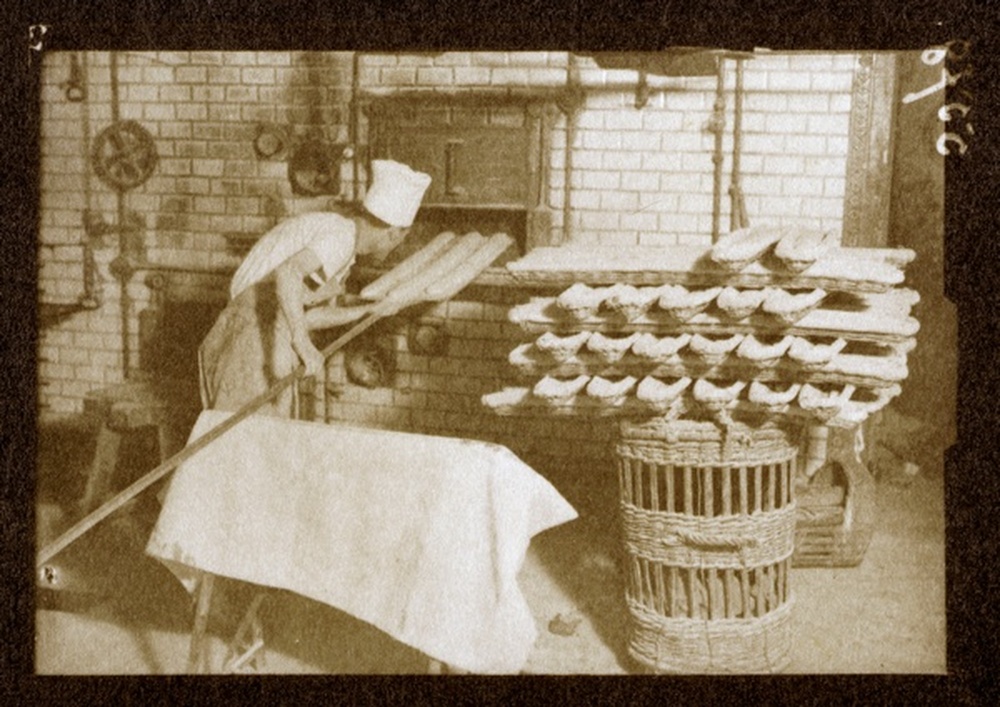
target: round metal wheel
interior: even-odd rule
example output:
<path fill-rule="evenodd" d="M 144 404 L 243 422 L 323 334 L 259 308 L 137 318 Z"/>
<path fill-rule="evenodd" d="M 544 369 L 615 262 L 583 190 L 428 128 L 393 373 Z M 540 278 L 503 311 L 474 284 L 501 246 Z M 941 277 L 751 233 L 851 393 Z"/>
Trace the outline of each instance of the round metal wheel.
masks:
<path fill-rule="evenodd" d="M 93 147 L 92 160 L 95 172 L 102 181 L 118 191 L 127 191 L 144 183 L 152 174 L 158 162 L 158 156 L 153 136 L 136 121 L 120 121 L 106 128 L 98 134 Z"/>

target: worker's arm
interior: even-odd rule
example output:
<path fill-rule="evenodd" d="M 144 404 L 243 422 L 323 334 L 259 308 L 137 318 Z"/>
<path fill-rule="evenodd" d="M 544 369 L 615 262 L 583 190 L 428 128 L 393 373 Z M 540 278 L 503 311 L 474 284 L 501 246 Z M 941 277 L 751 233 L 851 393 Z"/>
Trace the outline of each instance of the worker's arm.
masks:
<path fill-rule="evenodd" d="M 306 375 L 315 375 L 321 372 L 324 366 L 324 358 L 309 338 L 304 303 L 307 288 L 304 283 L 304 278 L 321 267 L 321 262 L 313 251 L 305 248 L 286 260 L 275 269 L 276 290 L 280 309 L 288 326 L 292 347 L 306 368 Z"/>

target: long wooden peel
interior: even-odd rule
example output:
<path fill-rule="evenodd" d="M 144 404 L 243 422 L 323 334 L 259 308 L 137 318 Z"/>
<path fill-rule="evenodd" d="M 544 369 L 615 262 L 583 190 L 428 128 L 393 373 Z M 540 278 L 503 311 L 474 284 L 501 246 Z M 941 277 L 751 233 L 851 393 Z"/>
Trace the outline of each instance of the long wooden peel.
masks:
<path fill-rule="evenodd" d="M 478 234 L 467 234 L 475 238 L 465 238 L 463 242 L 477 244 L 474 248 L 463 246 L 463 258 L 452 257 L 447 260 L 449 271 L 445 272 L 434 257 L 446 249 L 441 245 L 454 246 L 454 233 L 435 241 L 430 258 L 422 249 L 387 273 L 386 277 L 405 267 L 408 273 L 415 273 L 409 262 L 418 257 L 420 266 L 428 266 L 420 275 L 409 282 L 397 280 L 400 284 L 389 291 L 383 301 L 377 304 L 368 315 L 322 350 L 326 359 L 380 320 L 422 300 L 439 301 L 452 297 L 466 286 L 513 242 L 509 236 L 499 233 L 486 240 Z M 36 568 L 41 567 L 117 510 L 276 397 L 301 377 L 306 369 L 300 365 L 293 372 L 278 380 L 270 389 L 251 400 L 238 411 L 166 460 L 79 521 L 52 542 L 41 549 L 36 557 Z M 419 283 L 419 289 L 410 286 L 415 281 Z M 423 296 L 431 288 L 432 296 Z"/>

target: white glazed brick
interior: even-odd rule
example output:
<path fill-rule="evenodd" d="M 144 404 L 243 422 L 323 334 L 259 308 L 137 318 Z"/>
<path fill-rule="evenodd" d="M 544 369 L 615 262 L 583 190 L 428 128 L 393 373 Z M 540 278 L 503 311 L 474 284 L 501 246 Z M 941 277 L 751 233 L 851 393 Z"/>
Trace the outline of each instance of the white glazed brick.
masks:
<path fill-rule="evenodd" d="M 660 174 L 660 188 L 662 192 L 671 193 L 684 193 L 691 189 L 692 185 L 692 180 L 691 175 L 675 172 Z"/>
<path fill-rule="evenodd" d="M 600 150 L 589 150 L 576 148 L 573 152 L 573 165 L 575 170 L 586 169 L 595 170 L 599 170 L 603 168 L 603 158 L 604 152 Z"/>
<path fill-rule="evenodd" d="M 187 104 L 177 104 L 175 112 L 177 120 L 194 121 L 203 121 L 207 119 L 208 113 L 207 106 L 200 103 L 191 103 Z"/>
<path fill-rule="evenodd" d="M 582 146 L 588 150 L 615 150 L 622 149 L 622 135 L 618 133 L 603 131 L 587 130 L 589 131 L 581 131 L 582 139 Z"/>
<path fill-rule="evenodd" d="M 802 213 L 817 218 L 843 218 L 843 198 L 816 198 L 814 199 L 809 199 Z"/>
<path fill-rule="evenodd" d="M 419 85 L 451 85 L 454 81 L 454 74 L 452 68 L 442 67 L 419 67 L 416 72 L 416 80 Z"/>
<path fill-rule="evenodd" d="M 677 235 L 673 233 L 662 233 L 657 232 L 653 233 L 639 233 L 639 245 L 656 248 L 665 248 L 677 245 Z"/>
<path fill-rule="evenodd" d="M 833 176 L 838 176 L 842 177 L 846 172 L 846 159 L 843 155 L 838 157 L 806 157 L 804 167 L 805 173 L 812 175 Z"/>
<path fill-rule="evenodd" d="M 660 175 L 656 173 L 635 171 L 623 171 L 621 174 L 621 188 L 625 190 L 644 192 L 651 192 L 660 189 Z"/>
<path fill-rule="evenodd" d="M 601 192 L 600 199 L 600 208 L 605 210 L 624 211 L 633 211 L 638 208 L 639 201 L 637 193 L 631 192 L 611 191 Z"/>
<path fill-rule="evenodd" d="M 793 155 L 766 155 L 764 159 L 764 169 L 767 174 L 774 174 L 787 175 L 791 174 L 798 175 L 805 173 L 805 161 L 801 156 Z"/>
<path fill-rule="evenodd" d="M 709 134 L 710 115 L 698 112 L 685 112 L 683 116 L 681 130 L 692 134 L 699 133 Z M 732 121 L 730 117 L 726 118 L 726 130 L 731 129 Z"/>
<path fill-rule="evenodd" d="M 632 131 L 620 133 L 621 139 L 621 149 L 628 150 L 639 152 L 654 151 L 661 149 L 661 140 L 663 136 L 659 132 L 653 131 Z"/>
<path fill-rule="evenodd" d="M 703 111 L 707 113 L 713 107 L 714 99 L 709 94 L 701 92 L 672 92 L 666 94 L 664 103 L 667 109 L 673 111 Z"/>
<path fill-rule="evenodd" d="M 588 110 L 580 112 L 576 119 L 576 126 L 578 130 L 601 129 L 605 127 L 605 117 L 610 115 L 614 112 L 605 110 Z"/>
<path fill-rule="evenodd" d="M 416 68 L 411 66 L 409 67 L 389 67 L 380 69 L 380 83 L 391 85 L 414 85 L 416 78 Z"/>
<path fill-rule="evenodd" d="M 681 155 L 681 168 L 683 171 L 700 175 L 710 174 L 714 167 L 709 146 L 704 146 L 702 150 L 697 152 L 686 152 Z"/>
<path fill-rule="evenodd" d="M 685 232 L 698 232 L 699 228 L 699 220 L 698 216 L 694 214 L 672 213 L 659 213 L 659 230 L 663 233 L 671 233 L 675 234 Z"/>
<path fill-rule="evenodd" d="M 380 66 L 395 66 L 397 63 L 397 56 L 394 54 L 377 54 L 365 53 L 360 56 L 360 61 L 362 65 Z"/>
<path fill-rule="evenodd" d="M 788 135 L 784 140 L 785 150 L 789 153 L 801 155 L 825 155 L 827 148 L 827 138 L 823 136 L 796 134 L 798 135 Z"/>
<path fill-rule="evenodd" d="M 790 196 L 822 196 L 824 189 L 824 180 L 820 177 L 809 177 L 798 176 L 783 178 L 781 193 Z"/>
<path fill-rule="evenodd" d="M 141 83 L 143 80 L 143 67 L 139 66 L 130 66 L 126 64 L 119 63 L 118 68 L 118 81 L 120 85 L 135 83 Z"/>
<path fill-rule="evenodd" d="M 772 195 L 781 194 L 782 178 L 777 176 L 749 175 L 743 177 L 742 184 L 744 195 Z"/>
<path fill-rule="evenodd" d="M 602 191 L 589 189 L 574 189 L 571 194 L 572 203 L 574 208 L 589 210 L 599 210 Z"/>
<path fill-rule="evenodd" d="M 54 118 L 43 121 L 40 126 L 40 135 L 43 141 L 50 138 L 71 138 L 80 139 L 82 135 L 82 123 L 79 115 L 67 114 L 66 118 L 60 119 Z"/>
<path fill-rule="evenodd" d="M 624 86 L 630 88 L 635 85 L 638 80 L 638 71 L 630 69 L 607 69 L 605 72 L 605 83 L 609 86 L 616 86 L 620 87 Z"/>
<path fill-rule="evenodd" d="M 796 133 L 805 133 L 808 129 L 808 120 L 810 116 L 803 114 L 787 114 L 770 114 L 765 117 L 766 128 L 767 132 L 785 135 Z"/>
<path fill-rule="evenodd" d="M 849 142 L 848 137 L 844 136 L 829 136 L 827 139 L 827 155 L 832 156 L 841 156 L 847 154 Z"/>
<path fill-rule="evenodd" d="M 798 197 L 774 196 L 766 196 L 760 198 L 760 205 L 761 213 L 771 216 L 783 217 L 786 216 L 799 216 L 802 212 L 802 208 L 803 200 Z"/>
<path fill-rule="evenodd" d="M 711 135 L 694 132 L 680 132 L 672 134 L 665 134 L 662 136 L 664 152 L 673 153 L 696 153 L 711 149 L 713 144 L 713 139 Z"/>
<path fill-rule="evenodd" d="M 849 112 L 851 107 L 851 94 L 833 94 L 829 96 L 829 111 L 832 113 L 840 113 Z"/>
<path fill-rule="evenodd" d="M 743 85 L 745 91 L 758 91 L 767 89 L 767 72 L 758 70 L 753 67 L 753 62 L 748 62 L 745 66 L 747 67 L 744 72 Z M 733 89 L 735 88 L 735 68 L 731 71 L 727 72 L 727 85 Z"/>
<path fill-rule="evenodd" d="M 580 173 L 582 180 L 582 186 L 587 189 L 606 190 L 617 190 L 620 186 L 620 173 L 611 171 L 603 171 L 585 170 Z"/>
<path fill-rule="evenodd" d="M 284 67 L 291 65 L 291 57 L 289 52 L 281 51 L 257 51 L 257 62 L 258 66 Z"/>
<path fill-rule="evenodd" d="M 742 149 L 744 153 L 773 154 L 784 152 L 786 138 L 779 134 L 748 133 L 743 136 Z"/>
<path fill-rule="evenodd" d="M 755 71 L 776 72 L 787 71 L 789 66 L 789 57 L 787 54 L 775 53 L 768 51 L 757 52 L 754 59 L 750 63 Z"/>
<path fill-rule="evenodd" d="M 646 154 L 642 154 L 642 169 L 645 171 L 663 173 L 675 172 L 681 169 L 681 155 L 673 150 L 673 146 L 671 144 L 671 152 L 662 152 Z"/>
<path fill-rule="evenodd" d="M 639 211 L 653 213 L 676 213 L 678 210 L 679 194 L 662 191 L 641 195 Z"/>
<path fill-rule="evenodd" d="M 711 245 L 711 237 L 710 233 L 685 233 L 677 235 L 677 244 L 680 245 L 696 246 L 707 247 Z"/>
<path fill-rule="evenodd" d="M 670 111 L 644 110 L 640 112 L 643 129 L 648 130 L 675 131 L 680 129 L 682 124 L 683 118 L 682 114 L 677 113 Z"/>
<path fill-rule="evenodd" d="M 401 66 L 411 66 L 422 67 L 433 66 L 435 57 L 428 53 L 406 52 L 397 55 L 397 64 Z"/>
<path fill-rule="evenodd" d="M 159 86 L 156 85 L 138 84 L 127 85 L 122 87 L 121 94 L 122 100 L 134 102 L 141 102 L 145 101 L 154 102 L 159 100 Z"/>
<path fill-rule="evenodd" d="M 171 84 L 166 86 L 159 86 L 159 96 L 160 100 L 178 103 L 190 102 L 192 93 L 190 85 Z"/>
<path fill-rule="evenodd" d="M 549 65 L 549 61 L 548 52 L 542 51 L 512 51 L 508 53 L 508 64 L 512 66 L 539 67 L 545 67 Z"/>
<path fill-rule="evenodd" d="M 606 71 L 600 68 L 583 66 L 579 68 L 578 75 L 579 81 L 582 86 L 591 88 L 602 87 L 606 84 Z"/>
<path fill-rule="evenodd" d="M 808 129 L 810 133 L 818 134 L 846 136 L 849 132 L 849 114 L 838 114 L 832 115 L 828 114 L 826 115 L 810 115 L 808 119 Z"/>
<path fill-rule="evenodd" d="M 744 116 L 749 112 L 775 113 L 787 111 L 789 98 L 787 94 L 772 92 L 748 92 L 744 99 Z"/>
<path fill-rule="evenodd" d="M 842 53 L 837 52 L 832 55 L 832 69 L 847 72 L 852 72 L 857 67 L 859 56 L 858 54 L 848 52 Z"/>
<path fill-rule="evenodd" d="M 745 112 L 742 117 L 742 126 L 744 131 L 751 132 L 763 132 L 766 128 L 766 115 L 762 113 L 756 113 L 752 112 L 748 113 Z"/>
<path fill-rule="evenodd" d="M 552 86 L 565 84 L 566 74 L 565 70 L 554 68 L 528 68 L 528 80 L 530 85 Z"/>
<path fill-rule="evenodd" d="M 606 169 L 611 169 L 619 171 L 628 170 L 637 170 L 641 168 L 642 161 L 640 152 L 604 152 L 602 155 L 602 167 Z"/>
<path fill-rule="evenodd" d="M 653 233 L 658 231 L 658 214 L 655 212 L 638 210 L 627 213 L 620 214 L 619 219 L 620 228 L 624 232 Z"/>
<path fill-rule="evenodd" d="M 787 98 L 787 108 L 789 112 L 798 113 L 827 113 L 830 109 L 830 98 L 827 94 L 817 93 L 806 93 L 804 94 L 790 94 Z"/>
<path fill-rule="evenodd" d="M 620 227 L 618 214 L 611 212 L 583 212 L 579 214 L 580 220 L 580 226 L 585 230 L 601 231 L 616 230 Z"/>
<path fill-rule="evenodd" d="M 682 193 L 679 195 L 678 208 L 679 213 L 694 214 L 711 213 L 712 209 L 713 196 L 708 194 L 690 193 Z"/>
<path fill-rule="evenodd" d="M 472 64 L 480 66 L 506 66 L 508 62 L 509 52 L 475 52 L 471 54 Z"/>
<path fill-rule="evenodd" d="M 433 61 L 435 66 L 445 66 L 452 67 L 469 66 L 472 61 L 472 54 L 469 52 L 453 51 L 455 52 L 446 52 L 435 57 Z"/>
<path fill-rule="evenodd" d="M 69 137 L 67 138 L 48 138 L 42 141 L 41 148 L 42 155 L 46 157 L 59 157 L 60 161 L 64 157 L 76 156 L 80 154 L 81 150 L 80 140 Z"/>
<path fill-rule="evenodd" d="M 770 91 L 808 91 L 810 87 L 810 74 L 804 73 L 796 73 L 775 71 L 768 74 L 767 79 L 767 86 Z"/>
<path fill-rule="evenodd" d="M 829 177 L 824 178 L 824 184 L 823 195 L 827 197 L 843 197 L 845 194 L 845 186 L 846 178 Z"/>
<path fill-rule="evenodd" d="M 600 91 L 598 92 L 593 92 L 587 95 L 585 105 L 587 109 L 611 108 L 618 109 L 631 104 L 626 95 L 623 93 L 615 91 Z"/>
<path fill-rule="evenodd" d="M 529 76 L 528 70 L 523 68 L 507 67 L 495 68 L 491 70 L 491 83 L 495 85 L 507 85 L 524 86 L 528 84 Z"/>
<path fill-rule="evenodd" d="M 803 72 L 824 72 L 833 69 L 833 56 L 828 53 L 803 53 L 789 55 L 788 60 L 788 67 L 790 71 Z"/>
<path fill-rule="evenodd" d="M 257 61 L 257 56 L 255 51 L 227 51 L 222 53 L 222 60 L 224 64 L 234 66 L 254 66 Z"/>
<path fill-rule="evenodd" d="M 831 92 L 829 93 L 850 91 L 853 83 L 853 72 L 838 72 L 832 73 L 814 74 L 810 75 L 811 79 L 810 87 L 812 91 Z"/>

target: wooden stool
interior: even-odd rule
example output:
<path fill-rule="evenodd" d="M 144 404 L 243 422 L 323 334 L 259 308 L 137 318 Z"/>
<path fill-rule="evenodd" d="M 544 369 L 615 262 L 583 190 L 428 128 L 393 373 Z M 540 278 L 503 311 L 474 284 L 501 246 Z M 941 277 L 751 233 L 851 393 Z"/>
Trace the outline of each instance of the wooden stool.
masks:
<path fill-rule="evenodd" d="M 196 391 L 192 397 L 191 383 L 133 381 L 91 391 L 84 399 L 84 413 L 98 421 L 98 431 L 95 453 L 83 496 L 79 502 L 79 510 L 85 514 L 91 512 L 115 489 L 116 475 L 124 442 L 141 434 L 155 434 L 159 463 L 182 448 L 198 410 L 198 399 Z"/>

